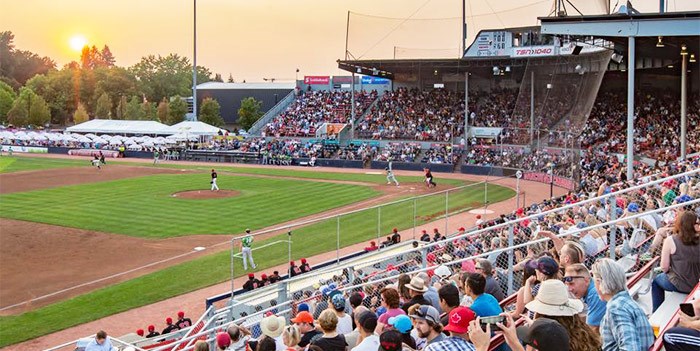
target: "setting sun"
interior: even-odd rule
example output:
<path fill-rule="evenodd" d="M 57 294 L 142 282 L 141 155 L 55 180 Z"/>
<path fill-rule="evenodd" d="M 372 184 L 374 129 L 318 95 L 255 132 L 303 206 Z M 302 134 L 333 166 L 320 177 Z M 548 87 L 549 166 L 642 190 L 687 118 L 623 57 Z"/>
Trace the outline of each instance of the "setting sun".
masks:
<path fill-rule="evenodd" d="M 71 48 L 72 49 L 76 51 L 81 51 L 84 46 L 87 45 L 87 40 L 84 36 L 80 35 L 75 35 L 69 39 L 69 44 Z"/>

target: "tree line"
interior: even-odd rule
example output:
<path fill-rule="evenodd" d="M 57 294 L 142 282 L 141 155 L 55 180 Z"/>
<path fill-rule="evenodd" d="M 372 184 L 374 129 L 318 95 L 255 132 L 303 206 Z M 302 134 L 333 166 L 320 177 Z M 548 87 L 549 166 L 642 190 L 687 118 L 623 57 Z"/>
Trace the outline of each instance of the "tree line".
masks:
<path fill-rule="evenodd" d="M 134 120 L 153 120 L 172 125 L 183 120 L 188 110 L 187 105 L 181 96 L 191 96 L 192 78 L 192 65 L 188 58 L 174 54 L 164 55 L 147 55 L 132 67 L 120 67 L 115 64 L 116 59 L 107 45 L 100 49 L 95 46 L 84 46 L 79 61 L 70 62 L 58 70 L 55 62 L 49 58 L 15 48 L 12 31 L 0 32 L 0 123 L 9 123 L 17 126 L 80 123 L 92 118 Z M 225 123 L 219 112 L 219 103 L 207 97 L 199 106 L 199 121 L 222 127 Z M 197 82 L 221 81 L 221 76 L 202 66 L 197 66 Z"/>

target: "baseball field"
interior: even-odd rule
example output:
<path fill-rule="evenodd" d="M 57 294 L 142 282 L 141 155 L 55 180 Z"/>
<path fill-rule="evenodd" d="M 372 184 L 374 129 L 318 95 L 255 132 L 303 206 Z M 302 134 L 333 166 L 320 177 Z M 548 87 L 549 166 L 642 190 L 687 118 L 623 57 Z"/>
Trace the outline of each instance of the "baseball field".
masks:
<path fill-rule="evenodd" d="M 446 204 L 445 195 L 424 196 L 415 201 L 400 200 L 469 184 L 463 180 L 438 178 L 438 189 L 425 189 L 420 176 L 400 176 L 401 187 L 387 186 L 384 175 L 371 172 L 350 173 L 291 169 L 199 165 L 180 162 L 156 165 L 136 162 L 111 162 L 100 170 L 91 167 L 86 159 L 3 156 L 0 160 L 0 274 L 0 348 L 9 345 L 192 291 L 230 279 L 230 240 L 249 227 L 255 233 L 264 229 L 279 228 L 255 238 L 255 246 L 271 245 L 254 253 L 259 270 L 277 266 L 287 261 L 287 245 L 273 244 L 287 238 L 285 224 L 321 218 L 355 210 L 354 214 L 293 227 L 292 257 L 297 259 L 335 250 L 337 230 L 341 229 L 340 246 L 344 247 L 384 236 L 394 227 L 405 229 L 440 218 L 447 206 L 451 213 L 481 206 L 484 199 L 484 186 L 465 187 L 451 192 Z M 514 196 L 514 191 L 507 187 L 488 184 L 488 203 L 495 203 Z M 222 192 L 209 192 L 210 169 L 216 167 Z M 384 203 L 379 224 L 375 209 L 360 211 L 365 208 Z M 240 261 L 236 261 L 237 276 L 245 274 Z"/>

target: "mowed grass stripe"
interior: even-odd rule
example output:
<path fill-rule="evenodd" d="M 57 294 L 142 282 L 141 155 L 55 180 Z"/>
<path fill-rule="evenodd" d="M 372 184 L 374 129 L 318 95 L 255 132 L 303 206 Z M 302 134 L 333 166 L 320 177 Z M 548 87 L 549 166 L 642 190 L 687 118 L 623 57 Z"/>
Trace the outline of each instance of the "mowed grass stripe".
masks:
<path fill-rule="evenodd" d="M 20 315 L 0 318 L 0 347 L 6 346 L 134 308 L 150 304 L 230 279 L 230 252 L 222 252 L 183 263 L 125 282 L 108 287 Z M 301 228 L 295 228 L 292 235 L 293 259 L 297 260 L 302 257 L 311 257 L 317 254 L 336 250 L 336 219 L 332 219 Z M 341 217 L 341 246 L 367 241 L 377 237 L 377 209 L 372 209 Z M 386 236 L 394 226 L 402 230 L 413 227 L 413 201 L 409 200 L 382 208 L 380 236 Z M 261 272 L 287 261 L 287 246 L 283 243 L 255 251 L 254 256 Z M 417 200 L 416 223 L 423 224 L 432 216 L 444 213 L 445 195 L 433 195 Z M 474 186 L 456 192 L 450 196 L 461 199 L 450 204 L 451 209 L 462 209 L 465 203 L 477 204 L 484 200 L 483 187 Z M 489 184 L 488 192 L 489 202 L 499 202 L 515 195 L 511 189 Z M 279 240 L 287 240 L 286 233 L 255 243 L 257 247 Z M 236 260 L 235 270 L 238 277 L 244 274 L 240 260 Z M 410 239 L 410 234 L 405 234 L 404 239 Z"/>
<path fill-rule="evenodd" d="M 135 236 L 159 238 L 195 234 L 221 234 L 240 233 L 246 228 L 260 228 L 306 216 L 380 195 L 377 190 L 364 186 L 283 179 L 273 179 L 243 176 L 232 177 L 220 185 L 222 189 L 240 191 L 240 196 L 220 199 L 194 200 L 171 197 L 172 193 L 189 190 L 204 190 L 202 183 L 208 187 L 208 174 L 162 174 L 105 182 L 86 184 L 0 195 L 3 209 L 0 215 L 4 217 Z M 166 222 L 174 226 L 158 225 Z"/>

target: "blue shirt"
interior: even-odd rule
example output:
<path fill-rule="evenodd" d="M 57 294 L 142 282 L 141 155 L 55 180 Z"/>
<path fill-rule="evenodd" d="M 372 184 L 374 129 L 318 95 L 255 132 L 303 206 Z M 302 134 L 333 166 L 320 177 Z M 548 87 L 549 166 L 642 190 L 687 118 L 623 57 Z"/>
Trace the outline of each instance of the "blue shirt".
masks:
<path fill-rule="evenodd" d="M 441 341 L 429 344 L 425 347 L 424 351 L 476 351 L 475 346 L 464 339 L 457 337 L 448 337 Z"/>
<path fill-rule="evenodd" d="M 483 293 L 485 294 L 480 295 L 475 299 L 470 307 L 474 312 L 477 316 L 481 317 L 496 316 L 503 312 L 498 302 L 495 297 L 487 293 Z"/>
<path fill-rule="evenodd" d="M 596 290 L 593 279 L 591 279 L 589 285 L 587 292 L 583 299 L 586 305 L 588 310 L 587 312 L 586 323 L 591 326 L 599 326 L 604 315 L 605 315 L 607 303 L 600 299 Z"/>
<path fill-rule="evenodd" d="M 621 291 L 612 297 L 612 298 L 607 304 L 606 312 L 601 322 L 601 332 L 603 347 L 603 351 L 646 351 L 653 343 L 655 339 L 652 328 L 644 312 L 630 296 L 627 291 Z"/>
<path fill-rule="evenodd" d="M 104 342 L 101 345 L 97 343 L 96 339 L 93 338 L 87 345 L 85 348 L 85 351 L 111 351 L 112 347 L 112 345 L 109 339 L 110 338 L 106 338 Z"/>

